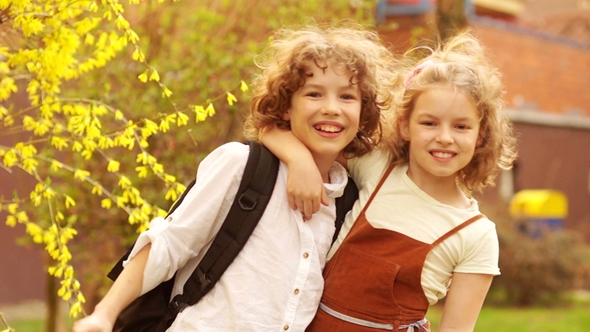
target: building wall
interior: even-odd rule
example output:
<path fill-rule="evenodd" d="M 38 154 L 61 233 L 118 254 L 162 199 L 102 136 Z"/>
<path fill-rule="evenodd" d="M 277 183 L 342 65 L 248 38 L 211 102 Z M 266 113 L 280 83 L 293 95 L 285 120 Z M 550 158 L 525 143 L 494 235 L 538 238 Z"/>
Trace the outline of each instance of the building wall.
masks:
<path fill-rule="evenodd" d="M 551 189 L 558 190 L 566 194 L 568 198 L 569 213 L 564 224 L 565 228 L 577 229 L 584 233 L 590 241 L 590 188 L 590 131 L 568 128 L 554 128 L 529 124 L 517 123 L 515 128 L 519 135 L 519 157 L 516 170 L 517 179 L 515 185 L 517 190 L 526 189 Z"/>
<path fill-rule="evenodd" d="M 17 303 L 30 300 L 44 300 L 45 294 L 46 266 L 44 259 L 45 255 L 41 246 L 32 244 L 21 245 L 17 244 L 18 239 L 26 237 L 24 226 L 20 224 L 13 228 L 6 225 L 5 221 L 7 216 L 6 212 L 0 212 L 0 305 Z M 26 195 L 26 188 L 32 188 L 33 184 L 22 172 L 15 171 L 12 175 L 0 169 L 0 196 L 11 198 L 14 190 Z M 1 146 L 7 142 L 0 142 Z"/>
<path fill-rule="evenodd" d="M 590 126 L 573 126 L 576 121 L 588 123 L 590 117 L 590 45 L 556 37 L 530 30 L 487 20 L 475 20 L 474 24 L 478 36 L 486 47 L 504 77 L 507 105 L 511 112 L 526 112 L 534 118 L 536 112 L 539 119 L 548 115 L 561 117 L 573 121 L 572 126 L 554 123 L 555 125 L 527 123 L 515 119 L 514 127 L 519 139 L 519 157 L 517 161 L 515 176 L 515 190 L 530 189 L 553 189 L 561 191 L 568 197 L 569 213 L 564 223 L 565 228 L 579 230 L 590 243 Z"/>
<path fill-rule="evenodd" d="M 45 300 L 46 267 L 45 260 L 46 255 L 41 245 L 29 243 L 17 244 L 21 238 L 27 238 L 25 227 L 21 224 L 17 224 L 14 228 L 7 226 L 5 222 L 7 215 L 6 211 L 0 211 L 0 305 L 17 303 L 32 300 Z M 15 192 L 19 197 L 26 197 L 34 187 L 35 181 L 24 172 L 18 169 L 12 169 L 10 173 L 0 167 L 0 197 L 9 201 Z M 20 87 L 13 100 L 17 109 L 24 108 L 28 103 L 24 87 Z M 0 136 L 0 146 L 14 146 L 18 140 L 24 139 L 11 134 L 7 136 Z"/>
<path fill-rule="evenodd" d="M 475 20 L 474 25 L 477 34 L 504 76 L 506 91 L 506 99 L 508 106 L 517 107 L 538 108 L 544 112 L 559 113 L 580 113 L 590 117 L 590 94 L 588 90 L 590 86 L 590 44 L 586 44 L 551 36 L 530 30 L 489 20 Z"/>

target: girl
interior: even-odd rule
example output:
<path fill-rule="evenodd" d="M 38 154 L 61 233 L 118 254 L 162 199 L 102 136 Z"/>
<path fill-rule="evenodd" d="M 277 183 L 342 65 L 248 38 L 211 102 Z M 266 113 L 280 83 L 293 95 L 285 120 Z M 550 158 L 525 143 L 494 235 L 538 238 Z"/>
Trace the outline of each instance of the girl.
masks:
<path fill-rule="evenodd" d="M 168 331 L 304 331 L 315 315 L 323 289 L 322 271 L 333 235 L 335 214 L 334 199 L 341 195 L 347 181 L 346 170 L 334 161 L 342 151 L 357 156 L 369 152 L 380 135 L 379 119 L 382 108 L 388 107 L 392 98 L 386 83 L 391 82 L 393 58 L 374 33 L 355 27 L 330 28 L 308 27 L 297 31 L 286 29 L 278 31 L 260 61 L 263 71 L 256 81 L 245 133 L 250 140 L 257 138 L 260 131 L 271 127 L 288 128 L 304 144 L 319 172 L 323 188 L 329 193 L 329 205 L 322 207 L 311 220 L 304 222 L 302 215 L 290 209 L 285 195 L 287 172 L 285 165 L 281 165 L 273 193 L 263 215 L 243 249 L 212 289 L 200 302 L 188 307 L 178 314 Z M 200 163 L 196 183 L 180 205 L 169 217 L 170 222 L 159 219 L 152 221 L 150 229 L 140 235 L 125 267 L 109 291 L 90 316 L 75 323 L 73 331 L 111 331 L 118 314 L 136 298 L 176 274 L 172 296 L 178 294 L 217 233 L 235 197 L 249 153 L 248 145 L 233 142 L 222 145 Z"/>
<path fill-rule="evenodd" d="M 492 185 L 498 168 L 509 170 L 516 156 L 515 143 L 510 123 L 502 113 L 502 88 L 499 72 L 486 60 L 481 44 L 466 31 L 450 39 L 409 71 L 400 92 L 401 99 L 394 113 L 382 148 L 364 156 L 350 159 L 339 157 L 359 186 L 360 196 L 329 253 L 324 275 L 325 287 L 318 312 L 307 331 L 372 331 L 429 330 L 429 323 L 425 318 L 428 306 L 447 296 L 439 331 L 472 331 L 494 275 L 498 275 L 498 241 L 494 223 L 481 214 L 471 193 Z M 289 166 L 290 177 L 306 179 L 288 184 L 291 206 L 309 214 L 315 211 L 320 200 L 315 190 L 317 185 L 308 186 L 317 176 L 308 159 L 309 153 L 287 132 L 274 129 L 263 135 L 262 142 Z"/>

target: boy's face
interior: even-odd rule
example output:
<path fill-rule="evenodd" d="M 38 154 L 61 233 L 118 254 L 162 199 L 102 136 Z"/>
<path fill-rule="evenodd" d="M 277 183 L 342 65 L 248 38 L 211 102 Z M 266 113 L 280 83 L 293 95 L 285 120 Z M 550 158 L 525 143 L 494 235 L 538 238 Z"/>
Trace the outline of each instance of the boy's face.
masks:
<path fill-rule="evenodd" d="M 342 67 L 329 63 L 325 70 L 317 67 L 313 62 L 308 68 L 307 72 L 308 76 L 304 85 L 293 94 L 291 101 L 291 107 L 286 115 L 290 123 L 292 132 L 311 152 L 317 163 L 319 158 L 326 161 L 333 161 L 338 155 L 354 138 L 358 130 L 361 110 L 361 96 L 358 84 L 350 85 L 350 73 Z"/>

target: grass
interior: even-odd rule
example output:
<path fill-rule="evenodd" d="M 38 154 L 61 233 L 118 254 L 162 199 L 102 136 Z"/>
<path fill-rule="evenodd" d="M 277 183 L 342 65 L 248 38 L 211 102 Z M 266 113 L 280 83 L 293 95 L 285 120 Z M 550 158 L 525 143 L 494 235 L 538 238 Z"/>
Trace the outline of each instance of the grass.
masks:
<path fill-rule="evenodd" d="M 556 332 L 560 331 L 577 332 L 585 332 L 589 331 L 590 323 L 590 305 L 582 305 L 569 308 L 502 308 L 486 306 L 482 310 L 479 316 L 475 329 L 476 332 L 489 332 L 493 331 L 510 332 L 540 332 Z M 442 311 L 442 306 L 430 307 L 427 317 L 431 322 L 434 332 L 439 322 Z"/>
<path fill-rule="evenodd" d="M 475 330 L 475 332 L 513 332 L 556 332 L 560 331 L 577 332 L 588 332 L 590 325 L 590 304 L 585 303 L 576 306 L 565 308 L 504 308 L 485 306 L 480 314 Z M 44 330 L 44 320 L 32 319 L 15 321 L 10 325 L 17 332 L 38 332 Z M 436 331 L 442 312 L 442 306 L 435 306 L 430 308 L 427 317 L 431 322 L 433 328 L 432 331 Z M 64 324 L 71 327 L 71 322 L 68 318 Z"/>
<path fill-rule="evenodd" d="M 45 321 L 42 319 L 26 319 L 22 320 L 18 320 L 10 323 L 10 327 L 14 329 L 17 332 L 40 332 L 45 331 Z M 71 329 L 72 322 L 69 318 L 64 321 L 64 325 L 62 329 L 58 329 L 58 331 L 70 331 Z M 3 325 L 0 329 L 1 331 L 4 327 Z"/>
<path fill-rule="evenodd" d="M 12 328 L 17 332 L 37 332 L 44 331 L 45 325 L 43 320 L 33 319 L 29 319 L 31 320 L 20 320 L 10 324 L 11 328 Z"/>

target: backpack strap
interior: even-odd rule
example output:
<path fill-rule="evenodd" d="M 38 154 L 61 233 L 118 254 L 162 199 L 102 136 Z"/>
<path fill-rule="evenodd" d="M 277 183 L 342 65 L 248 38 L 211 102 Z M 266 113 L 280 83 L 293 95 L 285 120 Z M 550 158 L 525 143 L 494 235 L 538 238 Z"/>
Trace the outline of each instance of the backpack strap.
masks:
<path fill-rule="evenodd" d="M 250 152 L 244 173 L 238 192 L 239 193 L 243 192 L 249 184 L 247 182 L 256 182 L 260 184 L 253 189 L 261 193 L 261 190 L 267 190 L 260 185 L 265 182 L 266 177 L 261 177 L 267 175 L 275 180 L 272 181 L 273 186 L 268 196 L 270 199 L 278 171 L 278 167 L 279 163 L 278 159 L 259 143 L 249 141 L 250 148 Z M 135 242 L 113 267 L 107 275 L 108 278 L 114 281 L 123 270 L 123 262 L 127 260 L 135 244 Z M 178 199 L 173 204 L 168 211 L 166 217 L 173 213 L 176 209 L 183 201 L 188 193 L 195 184 L 197 179 L 193 179 Z M 252 188 L 244 198 L 245 204 L 256 204 L 256 193 L 252 194 Z M 237 195 L 230 209 L 230 213 L 235 207 L 236 201 L 241 197 Z M 246 236 L 242 236 L 240 241 L 245 242 L 251 233 Z M 268 202 L 268 199 L 263 203 L 265 207 Z M 258 166 L 262 168 L 256 172 Z M 226 216 L 226 222 L 230 215 Z M 270 173 L 265 175 L 265 171 Z M 223 225 L 220 231 L 223 231 Z M 253 178 L 256 174 L 256 179 Z"/>
<path fill-rule="evenodd" d="M 336 207 L 336 216 L 335 225 L 336 229 L 332 241 L 333 244 L 337 238 L 344 221 L 346 214 L 351 210 L 353 206 L 355 201 L 359 198 L 359 194 L 358 189 L 353 179 L 349 175 L 347 184 L 345 188 L 342 196 L 337 198 L 335 203 Z"/>
<path fill-rule="evenodd" d="M 227 216 L 213 242 L 201 261 L 185 284 L 182 293 L 173 298 L 169 307 L 173 313 L 178 313 L 188 306 L 194 305 L 212 288 L 242 249 L 261 217 L 269 201 L 277 179 L 279 160 L 267 149 L 258 143 L 250 142 L 250 151 L 244 174 L 237 193 Z"/>

